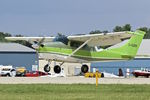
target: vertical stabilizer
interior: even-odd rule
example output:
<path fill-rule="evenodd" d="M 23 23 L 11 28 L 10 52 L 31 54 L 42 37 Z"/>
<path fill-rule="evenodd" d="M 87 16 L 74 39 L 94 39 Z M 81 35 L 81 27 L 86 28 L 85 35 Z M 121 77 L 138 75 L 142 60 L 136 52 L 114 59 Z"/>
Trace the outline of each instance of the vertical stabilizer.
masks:
<path fill-rule="evenodd" d="M 126 33 L 132 34 L 132 35 L 128 42 L 124 45 L 118 48 L 110 49 L 110 53 L 111 52 L 119 53 L 123 58 L 131 58 L 135 57 L 136 54 L 139 48 L 143 38 L 145 34 L 145 32 L 138 30 L 134 32 L 128 32 Z"/>

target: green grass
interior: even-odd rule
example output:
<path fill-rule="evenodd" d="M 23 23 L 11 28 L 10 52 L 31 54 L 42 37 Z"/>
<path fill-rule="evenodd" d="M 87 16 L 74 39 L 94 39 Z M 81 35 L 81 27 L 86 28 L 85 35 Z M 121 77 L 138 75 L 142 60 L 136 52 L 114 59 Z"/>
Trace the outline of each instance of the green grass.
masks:
<path fill-rule="evenodd" d="M 27 84 L 20 85 L 22 84 L 14 85 L 13 84 L 9 85 L 5 84 L 3 85 L 4 84 L 0 85 L 0 100 L 150 100 L 150 85 L 109 85 L 100 85 L 97 87 L 94 86 L 96 85 L 85 84 L 87 85 L 81 84 L 66 85 L 58 84 L 31 84 L 25 85 Z"/>

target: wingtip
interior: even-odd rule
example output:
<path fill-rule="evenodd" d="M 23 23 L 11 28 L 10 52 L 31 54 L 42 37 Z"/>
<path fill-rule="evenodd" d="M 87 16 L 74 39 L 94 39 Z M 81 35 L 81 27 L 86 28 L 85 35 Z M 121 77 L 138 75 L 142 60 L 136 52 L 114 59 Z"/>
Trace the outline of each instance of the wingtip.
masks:
<path fill-rule="evenodd" d="M 133 34 L 140 35 L 144 36 L 146 33 L 146 32 L 139 30 L 134 31 L 136 32 L 127 31 L 128 34 Z"/>

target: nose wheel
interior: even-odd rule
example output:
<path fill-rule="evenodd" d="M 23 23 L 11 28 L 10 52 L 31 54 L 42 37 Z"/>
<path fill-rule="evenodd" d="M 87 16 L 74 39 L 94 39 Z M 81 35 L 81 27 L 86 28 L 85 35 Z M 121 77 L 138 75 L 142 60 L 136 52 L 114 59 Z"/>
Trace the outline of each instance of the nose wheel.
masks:
<path fill-rule="evenodd" d="M 50 70 L 50 65 L 48 64 L 47 63 L 44 67 L 44 71 L 47 72 L 51 71 Z"/>

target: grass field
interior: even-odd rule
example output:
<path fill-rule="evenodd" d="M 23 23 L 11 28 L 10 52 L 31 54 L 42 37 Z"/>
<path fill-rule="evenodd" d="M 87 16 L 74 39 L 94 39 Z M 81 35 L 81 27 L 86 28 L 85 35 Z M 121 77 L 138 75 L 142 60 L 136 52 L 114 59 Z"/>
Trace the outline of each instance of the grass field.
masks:
<path fill-rule="evenodd" d="M 100 85 L 97 87 L 96 88 L 95 85 L 86 84 L 88 85 L 82 84 L 65 85 L 55 84 L 28 84 L 30 85 L 22 84 L 24 85 L 19 84 L 17 85 L 0 85 L 0 100 L 150 100 L 150 85 Z"/>

